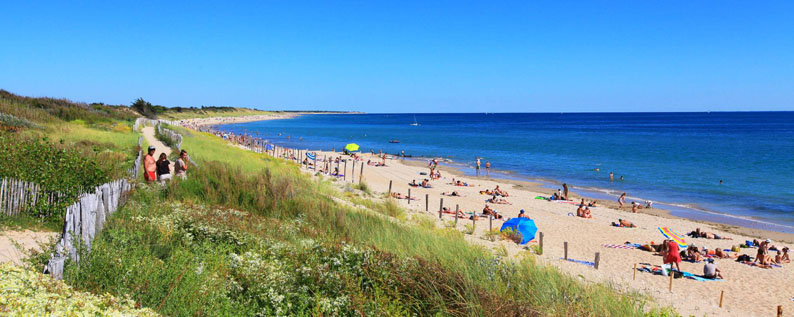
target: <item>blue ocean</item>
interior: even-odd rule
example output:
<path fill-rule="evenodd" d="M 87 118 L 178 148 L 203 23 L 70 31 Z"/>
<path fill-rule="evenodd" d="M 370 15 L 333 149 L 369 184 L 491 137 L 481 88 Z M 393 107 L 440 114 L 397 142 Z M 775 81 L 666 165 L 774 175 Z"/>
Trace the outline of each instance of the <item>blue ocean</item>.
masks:
<path fill-rule="evenodd" d="M 575 191 L 602 199 L 615 199 L 623 191 L 634 200 L 654 200 L 656 206 L 670 210 L 677 216 L 794 233 L 794 112 L 713 112 L 708 113 L 540 113 L 392 114 L 331 114 L 303 115 L 297 118 L 224 125 L 221 129 L 238 133 L 255 134 L 278 145 L 304 149 L 340 150 L 347 143 L 358 143 L 363 151 L 382 151 L 393 154 L 403 152 L 414 157 L 442 157 L 468 173 L 474 173 L 473 167 L 477 156 L 491 163 L 493 176 L 540 180 L 549 186 L 549 193 L 563 182 L 572 185 Z M 609 172 L 614 172 L 615 180 L 610 182 Z M 388 143 L 395 138 L 401 143 Z"/>

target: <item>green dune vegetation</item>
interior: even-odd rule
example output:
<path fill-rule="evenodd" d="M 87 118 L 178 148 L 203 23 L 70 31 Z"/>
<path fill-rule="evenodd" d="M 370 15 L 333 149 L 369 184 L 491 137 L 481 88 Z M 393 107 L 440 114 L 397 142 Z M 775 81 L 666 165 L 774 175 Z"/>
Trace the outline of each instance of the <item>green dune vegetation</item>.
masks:
<path fill-rule="evenodd" d="M 144 309 L 132 313 L 174 315 L 383 315 L 614 316 L 677 315 L 671 309 L 653 304 L 646 295 L 622 291 L 616 286 L 586 282 L 536 262 L 530 252 L 514 258 L 504 258 L 491 250 L 468 244 L 460 231 L 438 228 L 434 220 L 420 214 L 409 214 L 392 201 L 368 193 L 366 186 L 348 187 L 301 172 L 298 165 L 234 147 L 209 134 L 169 126 L 184 135 L 183 146 L 200 167 L 191 169 L 187 179 L 163 186 L 138 183 L 125 205 L 110 218 L 89 251 L 82 250 L 80 266 L 68 262 L 63 277 L 72 290 L 129 299 Z M 86 118 L 57 116 L 45 106 L 35 106 L 37 98 L 4 98 L 0 98 L 0 111 L 25 121 L 2 133 L 2 143 L 17 144 L 33 137 L 59 151 L 66 151 L 97 163 L 75 166 L 71 173 L 106 167 L 107 177 L 115 177 L 111 171 L 130 164 L 129 157 L 135 153 L 138 134 L 130 129 L 132 110 L 100 105 L 98 109 L 78 105 Z M 46 257 L 34 257 L 29 261 L 32 268 L 40 267 Z M 102 179 L 81 176 L 79 184 L 92 184 Z M 26 111 L 50 114 L 42 121 Z M 106 165 L 109 155 L 114 152 L 114 164 Z M 100 119 L 91 117 L 99 112 L 107 114 Z M 0 301 L 0 312 L 9 307 Z M 19 177 L 32 177 L 21 172 Z"/>

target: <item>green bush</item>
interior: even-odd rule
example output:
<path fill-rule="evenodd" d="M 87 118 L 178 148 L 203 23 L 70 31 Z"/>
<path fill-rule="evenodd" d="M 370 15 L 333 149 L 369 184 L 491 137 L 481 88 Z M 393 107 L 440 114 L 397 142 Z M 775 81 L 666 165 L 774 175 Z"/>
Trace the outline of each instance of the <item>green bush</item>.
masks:
<path fill-rule="evenodd" d="M 67 206 L 72 204 L 80 194 L 89 191 L 93 191 L 95 187 L 121 176 L 131 164 L 126 154 L 108 151 L 106 146 L 85 141 L 72 146 L 51 143 L 47 138 L 30 138 L 8 133 L 0 133 L 0 177 L 20 179 L 38 184 L 45 193 L 58 193 L 52 204 L 40 199 L 38 204 L 27 209 L 30 215 L 41 217 L 52 217 L 53 222 L 61 222 L 63 215 L 63 211 Z"/>

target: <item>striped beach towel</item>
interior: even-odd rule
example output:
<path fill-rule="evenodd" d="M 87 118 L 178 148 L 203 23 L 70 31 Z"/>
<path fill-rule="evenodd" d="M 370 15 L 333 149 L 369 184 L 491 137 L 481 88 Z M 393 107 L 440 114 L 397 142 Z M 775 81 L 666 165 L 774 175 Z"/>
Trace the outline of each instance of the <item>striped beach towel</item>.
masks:
<path fill-rule="evenodd" d="M 634 249 L 638 248 L 636 246 L 623 244 L 622 245 L 610 244 L 605 244 L 602 246 L 607 248 L 624 249 Z"/>

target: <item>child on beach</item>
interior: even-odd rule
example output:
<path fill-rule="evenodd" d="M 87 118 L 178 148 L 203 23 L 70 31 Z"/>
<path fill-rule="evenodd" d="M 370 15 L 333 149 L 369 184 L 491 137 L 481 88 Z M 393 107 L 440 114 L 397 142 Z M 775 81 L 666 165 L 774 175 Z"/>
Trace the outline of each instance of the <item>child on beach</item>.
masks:
<path fill-rule="evenodd" d="M 622 193 L 620 197 L 618 198 L 619 208 L 622 208 L 625 202 L 626 192 Z"/>

